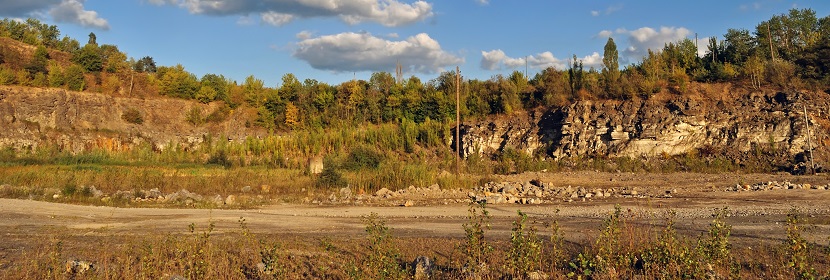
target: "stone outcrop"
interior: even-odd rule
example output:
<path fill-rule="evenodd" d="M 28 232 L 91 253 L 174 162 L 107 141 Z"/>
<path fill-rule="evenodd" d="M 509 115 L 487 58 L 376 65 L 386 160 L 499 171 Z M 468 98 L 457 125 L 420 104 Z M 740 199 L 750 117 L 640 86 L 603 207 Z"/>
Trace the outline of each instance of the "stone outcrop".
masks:
<path fill-rule="evenodd" d="M 11 147 L 17 149 L 34 149 L 47 144 L 65 151 L 78 152 L 83 150 L 98 149 L 113 151 L 129 150 L 140 145 L 150 145 L 153 149 L 162 150 L 172 143 L 184 148 L 197 146 L 204 141 L 207 135 L 225 136 L 233 140 L 244 140 L 245 137 L 263 135 L 262 131 L 246 128 L 244 112 L 239 111 L 232 113 L 227 120 L 217 123 L 208 123 L 198 126 L 194 126 L 186 121 L 186 112 L 192 108 L 200 108 L 204 116 L 214 111 L 221 105 L 217 103 L 203 104 L 180 99 L 166 98 L 143 99 L 84 92 L 76 92 L 53 88 L 40 88 L 0 86 L 0 128 L 0 147 Z M 121 117 L 129 110 L 137 110 L 144 121 L 139 124 L 126 121 Z"/>
<path fill-rule="evenodd" d="M 807 130 L 803 108 L 806 104 L 809 115 L 812 145 L 818 149 L 824 149 L 822 140 L 827 139 L 826 128 L 819 125 L 827 119 L 828 101 L 827 93 L 775 92 L 751 93 L 732 93 L 721 98 L 708 98 L 704 95 L 688 96 L 662 94 L 660 98 L 655 97 L 648 100 L 638 99 L 623 101 L 579 101 L 568 106 L 469 123 L 462 126 L 462 155 L 466 157 L 472 154 L 489 155 L 509 149 L 524 152 L 531 155 L 542 155 L 558 158 L 593 156 L 614 157 L 625 156 L 634 157 L 682 154 L 705 147 L 727 148 L 745 153 L 757 147 L 780 149 L 792 156 L 807 150 Z M 723 84 L 722 91 L 729 92 L 730 88 Z"/>

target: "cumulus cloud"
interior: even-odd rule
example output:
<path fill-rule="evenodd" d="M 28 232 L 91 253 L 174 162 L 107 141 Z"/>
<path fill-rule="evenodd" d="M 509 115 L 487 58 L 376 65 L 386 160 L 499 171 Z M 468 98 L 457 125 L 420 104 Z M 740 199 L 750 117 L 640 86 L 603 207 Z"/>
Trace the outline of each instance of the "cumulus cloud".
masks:
<path fill-rule="evenodd" d="M 191 14 L 199 14 L 221 16 L 233 15 L 246 16 L 253 14 L 260 15 L 264 23 L 281 26 L 299 18 L 330 17 L 336 17 L 349 24 L 355 24 L 363 22 L 375 22 L 385 26 L 401 26 L 417 22 L 433 16 L 432 4 L 421 0 L 416 1 L 410 4 L 403 3 L 398 0 L 263 0 L 148 0 L 155 4 L 173 3 L 188 10 Z"/>
<path fill-rule="evenodd" d="M 56 22 L 65 22 L 77 24 L 82 26 L 108 30 L 109 26 L 107 20 L 100 17 L 97 12 L 84 9 L 84 0 L 28 0 L 24 1 L 16 0 L 0 0 L 0 16 L 11 17 L 28 17 L 38 15 L 44 15 L 46 11 Z"/>
<path fill-rule="evenodd" d="M 593 52 L 592 54 L 581 58 L 581 60 L 583 64 L 583 68 L 586 69 L 594 68 L 595 69 L 601 69 L 603 66 L 602 58 L 604 58 L 597 52 Z"/>
<path fill-rule="evenodd" d="M 444 67 L 456 65 L 464 63 L 464 59 L 443 50 L 438 42 L 425 33 L 421 33 L 401 41 L 393 41 L 374 36 L 369 33 L 358 33 L 349 32 L 332 35 L 328 35 L 304 39 L 297 43 L 293 56 L 309 63 L 315 69 L 339 72 L 370 71 L 388 71 L 394 68 L 398 61 L 410 72 L 429 74 L 442 71 Z"/>
<path fill-rule="evenodd" d="M 482 51 L 482 58 L 480 63 L 480 67 L 485 70 L 491 70 L 514 69 L 526 66 L 536 69 L 543 69 L 553 67 L 560 69 L 565 69 L 567 62 L 557 58 L 550 52 L 547 51 L 533 55 L 515 58 L 507 56 L 501 49 L 496 49 L 489 51 Z"/>
<path fill-rule="evenodd" d="M 82 26 L 95 28 L 105 30 L 109 30 L 109 25 L 107 20 L 100 17 L 97 12 L 85 10 L 82 2 L 75 0 L 64 0 L 63 2 L 49 10 L 49 14 L 56 22 L 66 22 L 78 24 Z"/>
<path fill-rule="evenodd" d="M 613 32 L 609 30 L 601 30 L 597 35 L 597 37 L 603 38 L 607 38 L 612 36 L 613 34 Z"/>
<path fill-rule="evenodd" d="M 623 36 L 627 39 L 628 47 L 623 47 L 620 41 L 617 41 L 617 46 L 620 51 L 621 56 L 620 61 L 637 61 L 641 59 L 647 54 L 648 50 L 660 50 L 664 47 L 666 43 L 680 41 L 688 37 L 691 32 L 690 30 L 682 27 L 660 27 L 658 30 L 650 27 L 643 27 L 635 30 L 617 29 L 615 33 Z M 606 35 L 611 36 L 610 31 L 604 30 L 599 33 L 598 37 L 603 37 L 600 35 Z"/>

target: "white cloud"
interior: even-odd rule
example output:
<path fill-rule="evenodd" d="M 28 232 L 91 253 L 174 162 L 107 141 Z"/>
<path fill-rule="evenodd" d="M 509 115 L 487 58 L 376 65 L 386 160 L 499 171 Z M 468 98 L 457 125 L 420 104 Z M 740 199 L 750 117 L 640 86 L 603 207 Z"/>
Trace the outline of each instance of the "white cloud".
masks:
<path fill-rule="evenodd" d="M 331 17 L 338 18 L 349 24 L 355 24 L 365 22 L 375 22 L 385 26 L 400 26 L 414 23 L 433 16 L 432 4 L 421 0 L 416 1 L 410 4 L 403 3 L 398 0 L 291 0 L 269 1 L 247 0 L 148 0 L 157 4 L 174 2 L 194 14 L 214 15 L 218 16 L 233 15 L 246 16 L 250 14 L 259 14 L 265 23 L 279 26 L 284 25 L 296 19 L 320 17 L 327 18 Z"/>
<path fill-rule="evenodd" d="M 592 54 L 581 58 L 581 60 L 583 64 L 583 68 L 586 69 L 594 68 L 595 69 L 601 69 L 603 66 L 602 58 L 604 58 L 597 52 L 593 52 Z"/>
<path fill-rule="evenodd" d="M 357 33 L 350 32 L 332 35 L 328 35 L 304 39 L 297 43 L 297 48 L 292 56 L 307 62 L 316 69 L 338 72 L 371 71 L 390 71 L 398 61 L 410 72 L 429 74 L 442 71 L 444 67 L 456 65 L 464 63 L 464 59 L 443 50 L 438 42 L 425 33 L 409 37 L 402 41 L 392 41 L 377 37 L 367 33 Z"/>
<path fill-rule="evenodd" d="M 65 0 L 58 5 L 53 7 L 49 11 L 49 13 L 56 22 L 66 22 L 78 24 L 82 26 L 95 28 L 104 30 L 108 30 L 110 28 L 107 20 L 99 17 L 97 12 L 85 10 L 82 2 L 78 0 Z"/>
<path fill-rule="evenodd" d="M 86 27 L 96 28 L 105 30 L 109 29 L 109 25 L 106 19 L 101 18 L 97 12 L 84 9 L 84 0 L 0 0 L 0 16 L 16 18 L 51 16 L 54 21 L 59 22 L 65 22 L 77 24 Z M 162 0 L 153 0 L 157 2 Z"/>
<path fill-rule="evenodd" d="M 487 5 L 489 4 L 489 0 L 476 0 L 477 3 L 481 5 Z"/>
<path fill-rule="evenodd" d="M 597 37 L 602 38 L 606 38 L 611 37 L 612 34 L 613 36 L 613 32 L 609 30 L 601 30 L 597 35 Z"/>
<path fill-rule="evenodd" d="M 594 10 L 590 11 L 591 15 L 597 17 L 595 16 L 605 15 L 609 15 L 616 12 L 620 10 L 622 10 L 623 6 L 622 4 L 616 4 L 618 5 L 614 5 L 607 7 L 604 11 Z"/>
<path fill-rule="evenodd" d="M 305 30 L 303 30 L 295 35 L 296 38 L 300 40 L 305 40 L 310 38 L 313 37 L 313 32 Z"/>
<path fill-rule="evenodd" d="M 545 69 L 551 67 L 559 69 L 566 69 L 568 62 L 555 57 L 552 53 L 548 51 L 525 57 L 514 58 L 507 56 L 500 48 L 495 50 L 487 51 L 482 51 L 482 58 L 480 62 L 480 67 L 485 70 L 491 70 L 514 69 L 526 66 L 536 69 Z"/>
<path fill-rule="evenodd" d="M 697 53 L 698 57 L 702 57 L 705 56 L 708 51 L 708 46 L 710 37 L 699 37 L 695 43 L 697 44 L 698 48 Z M 719 39 L 718 44 L 722 44 L 723 43 Z"/>
<path fill-rule="evenodd" d="M 386 36 L 390 38 L 398 38 L 400 37 L 398 33 L 394 33 L 395 32 L 391 33 L 388 33 Z"/>
<path fill-rule="evenodd" d="M 658 31 L 649 27 L 644 27 L 630 31 L 623 29 L 618 29 L 616 33 L 627 36 L 628 47 L 624 48 L 620 47 L 620 42 L 617 43 L 621 55 L 625 56 L 626 61 L 639 61 L 646 55 L 649 49 L 654 51 L 662 49 L 666 43 L 673 42 L 677 42 L 687 38 L 691 31 L 682 27 L 660 27 Z"/>
<path fill-rule="evenodd" d="M 488 51 L 482 51 L 482 59 L 480 65 L 481 68 L 485 70 L 495 70 L 499 68 L 500 64 L 506 57 L 505 53 L 502 50 L 498 49 L 487 52 Z"/>
<path fill-rule="evenodd" d="M 274 12 L 266 12 L 261 14 L 261 18 L 263 22 L 276 26 L 282 26 L 290 22 L 294 19 L 294 15 Z"/>

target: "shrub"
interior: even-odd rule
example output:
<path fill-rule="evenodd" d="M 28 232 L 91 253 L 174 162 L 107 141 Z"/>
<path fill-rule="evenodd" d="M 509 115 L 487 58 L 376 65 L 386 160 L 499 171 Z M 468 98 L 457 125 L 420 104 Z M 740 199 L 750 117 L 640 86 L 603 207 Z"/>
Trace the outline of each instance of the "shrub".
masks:
<path fill-rule="evenodd" d="M 799 214 L 798 210 L 794 208 L 787 215 L 786 230 L 787 234 L 787 238 L 784 244 L 787 258 L 787 267 L 792 269 L 796 279 L 816 279 L 818 275 L 816 270 L 812 265 L 812 259 L 809 254 L 810 244 L 802 235 L 804 228 L 803 221 Z"/>
<path fill-rule="evenodd" d="M 369 252 L 364 263 L 365 269 L 364 274 L 370 279 L 403 279 L 406 274 L 401 268 L 398 262 L 400 255 L 393 238 L 391 229 L 387 227 L 384 220 L 379 218 L 377 213 L 374 212 L 364 218 L 365 229 L 368 243 L 365 248 Z"/>
<path fill-rule="evenodd" d="M 195 126 L 199 126 L 205 122 L 202 111 L 199 107 L 194 106 L 187 112 L 185 118 L 187 122 Z"/>
<path fill-rule="evenodd" d="M 511 273 L 513 277 L 524 277 L 530 273 L 538 269 L 541 259 L 541 251 L 542 245 L 533 227 L 528 228 L 527 223 L 527 214 L 517 210 L 519 216 L 517 220 L 513 222 L 513 228 L 511 234 L 511 248 L 508 254 L 507 261 L 507 270 Z"/>
<path fill-rule="evenodd" d="M 464 267 L 469 274 L 475 278 L 477 274 L 487 271 L 487 261 L 489 254 L 493 251 L 493 247 L 485 240 L 485 230 L 490 229 L 490 218 L 489 213 L 486 208 L 486 202 L 473 202 L 470 203 L 467 220 L 462 226 L 465 231 L 465 243 L 462 243 L 460 249 L 462 255 L 466 256 Z"/>
<path fill-rule="evenodd" d="M 231 108 L 227 105 L 223 105 L 212 112 L 205 118 L 205 121 L 213 123 L 218 123 L 223 121 L 227 119 L 231 112 Z"/>
<path fill-rule="evenodd" d="M 339 187 L 343 187 L 347 185 L 347 183 L 340 172 L 338 171 L 336 166 L 332 163 L 328 163 L 324 165 L 323 171 L 320 174 L 315 183 L 315 187 L 323 187 L 330 188 Z"/>
<path fill-rule="evenodd" d="M 232 162 L 229 159 L 226 152 L 223 150 L 219 150 L 209 157 L 206 163 L 209 164 L 213 164 L 222 166 L 226 168 L 230 168 L 232 166 Z"/>
<path fill-rule="evenodd" d="M 136 124 L 143 124 L 144 121 L 142 115 L 137 109 L 131 108 L 129 109 L 128 109 L 122 114 L 121 119 L 129 123 Z"/>
<path fill-rule="evenodd" d="M 352 149 L 342 166 L 345 169 L 354 171 L 364 169 L 377 169 L 382 161 L 383 157 L 380 153 L 373 149 L 363 146 L 359 146 Z"/>

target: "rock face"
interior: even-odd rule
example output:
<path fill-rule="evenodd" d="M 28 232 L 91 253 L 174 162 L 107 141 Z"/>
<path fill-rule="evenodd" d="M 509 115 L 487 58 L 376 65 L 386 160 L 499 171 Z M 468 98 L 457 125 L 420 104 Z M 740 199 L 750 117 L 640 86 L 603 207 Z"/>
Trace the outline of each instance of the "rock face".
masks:
<path fill-rule="evenodd" d="M 673 95 L 646 100 L 608 101 L 580 101 L 565 107 L 530 112 L 520 115 L 466 124 L 462 126 L 462 155 L 466 157 L 472 154 L 489 155 L 508 149 L 520 151 L 533 155 L 546 155 L 555 158 L 590 156 L 631 157 L 681 154 L 705 147 L 726 147 L 743 152 L 749 151 L 756 147 L 774 147 L 793 155 L 807 150 L 807 130 L 803 108 L 806 103 L 809 114 L 812 146 L 823 149 L 820 139 L 827 139 L 826 129 L 816 125 L 827 118 L 827 93 L 774 92 L 756 93 L 743 92 L 718 98 L 692 97 Z M 722 85 L 721 91 L 730 92 L 729 87 Z"/>
<path fill-rule="evenodd" d="M 75 92 L 52 88 L 47 89 L 9 86 L 0 86 L 0 128 L 0 147 L 11 147 L 17 149 L 33 149 L 43 145 L 53 145 L 62 150 L 76 152 L 92 149 L 101 149 L 111 151 L 129 150 L 139 145 L 151 145 L 153 149 L 161 150 L 172 143 L 186 148 L 201 144 L 207 135 L 218 136 L 222 135 L 234 140 L 243 140 L 247 136 L 259 136 L 264 132 L 245 128 L 244 112 L 235 112 L 225 121 L 218 123 L 208 123 L 195 127 L 186 121 L 186 113 L 191 108 L 200 108 L 205 116 L 217 109 L 220 104 L 214 103 L 206 105 L 180 99 L 164 98 L 142 99 L 83 92 Z M 137 110 L 143 119 L 142 123 L 131 123 L 121 118 L 129 110 Z"/>

